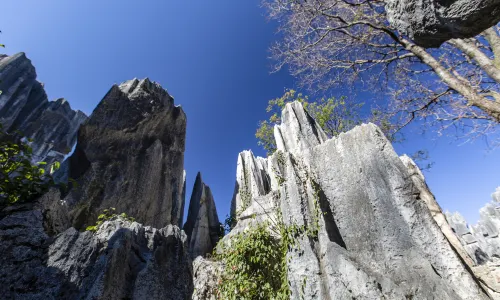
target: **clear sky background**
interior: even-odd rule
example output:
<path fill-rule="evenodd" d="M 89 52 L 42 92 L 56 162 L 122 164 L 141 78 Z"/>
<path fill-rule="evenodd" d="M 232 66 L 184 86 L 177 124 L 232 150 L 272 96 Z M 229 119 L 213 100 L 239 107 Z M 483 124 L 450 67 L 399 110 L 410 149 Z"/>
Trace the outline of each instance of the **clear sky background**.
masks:
<path fill-rule="evenodd" d="M 224 0 L 211 1 L 191 0 L 131 1 L 3 0 L 0 21 L 0 43 L 6 44 L 5 52 L 9 55 L 24 51 L 36 67 L 39 81 L 44 83 L 50 99 L 65 97 L 74 108 L 89 114 L 113 84 L 133 78 L 149 78 L 160 83 L 184 109 L 188 117 L 185 163 L 188 179 L 186 208 L 197 171 L 201 171 L 204 180 L 212 189 L 221 221 L 228 215 L 235 181 L 237 155 L 241 150 L 252 149 L 256 154 L 264 155 L 254 136 L 258 121 L 266 118 L 265 110 L 268 100 L 282 95 L 285 88 L 296 88 L 296 81 L 285 72 L 271 75 L 267 49 L 275 39 L 276 24 L 267 22 L 258 1 L 244 1 Z M 500 183 L 500 150 L 488 151 L 484 140 L 461 145 L 449 137 L 439 137 L 431 133 L 424 135 L 410 128 L 405 132 L 408 142 L 394 146 L 398 154 L 411 153 L 423 148 L 428 149 L 435 164 L 430 171 L 425 173 L 429 186 L 444 210 L 459 211 L 472 223 L 477 221 L 479 208 L 490 200 L 490 195 Z M 342 92 L 330 91 L 334 95 L 340 96 Z"/>

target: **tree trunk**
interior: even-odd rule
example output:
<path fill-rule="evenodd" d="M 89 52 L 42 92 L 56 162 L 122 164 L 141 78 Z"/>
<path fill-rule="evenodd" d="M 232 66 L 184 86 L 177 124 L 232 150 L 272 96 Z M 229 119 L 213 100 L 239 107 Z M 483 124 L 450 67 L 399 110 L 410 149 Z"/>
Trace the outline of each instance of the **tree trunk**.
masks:
<path fill-rule="evenodd" d="M 425 51 L 425 49 L 412 43 L 406 39 L 400 38 L 401 45 L 404 45 L 405 49 L 415 54 L 424 63 L 431 67 L 434 71 L 441 79 L 441 80 L 451 88 L 459 93 L 468 101 L 468 105 L 474 106 L 483 111 L 495 120 L 495 121 L 500 123 L 500 103 L 487 99 L 476 92 L 472 87 L 465 84 L 458 79 L 438 62 L 434 57 Z"/>
<path fill-rule="evenodd" d="M 495 66 L 493 61 L 486 56 L 479 48 L 472 44 L 460 39 L 453 39 L 448 42 L 459 49 L 472 59 L 477 62 L 481 69 L 482 69 L 493 79 L 500 84 L 500 69 Z"/>
<path fill-rule="evenodd" d="M 495 29 L 493 27 L 484 31 L 483 34 L 490 45 L 492 49 L 494 56 L 494 65 L 498 68 L 500 68 L 500 38 L 497 33 Z"/>

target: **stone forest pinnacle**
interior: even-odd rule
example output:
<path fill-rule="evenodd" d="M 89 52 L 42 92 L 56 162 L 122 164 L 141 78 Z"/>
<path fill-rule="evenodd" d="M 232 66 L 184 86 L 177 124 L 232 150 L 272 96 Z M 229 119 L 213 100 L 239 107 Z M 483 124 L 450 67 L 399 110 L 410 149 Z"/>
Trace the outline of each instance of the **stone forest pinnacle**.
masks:
<path fill-rule="evenodd" d="M 186 208 L 186 173 L 184 169 L 187 117 L 183 110 L 159 84 L 148 79 L 133 79 L 111 87 L 90 116 L 73 110 L 66 99 L 48 100 L 43 85 L 37 81 L 35 68 L 23 52 L 12 56 L 0 55 L 0 121 L 7 132 L 19 131 L 30 138 L 36 161 L 62 162 L 53 178 L 67 188 L 53 187 L 34 202 L 6 206 L 0 212 L 0 296 L 6 299 L 219 299 L 220 272 L 224 265 L 213 257 L 219 243 L 230 246 L 235 237 L 251 228 L 279 217 L 289 226 L 314 227 L 315 236 L 297 235 L 297 246 L 286 253 L 287 280 L 293 299 L 448 299 L 453 300 L 500 299 L 500 238 L 500 191 L 493 192 L 493 201 L 481 210 L 481 218 L 477 225 L 469 226 L 459 214 L 443 212 L 416 164 L 407 156 L 398 156 L 389 141 L 375 124 L 364 124 L 330 139 L 299 102 L 287 103 L 282 112 L 281 123 L 273 129 L 278 151 L 266 158 L 256 157 L 249 149 L 237 155 L 236 183 L 231 204 L 231 226 L 225 234 L 207 178 L 198 173 Z M 102 222 L 103 211 L 110 209 L 120 215 Z M 95 231 L 85 229 L 96 224 Z M 187 220 L 182 220 L 187 208 Z"/>

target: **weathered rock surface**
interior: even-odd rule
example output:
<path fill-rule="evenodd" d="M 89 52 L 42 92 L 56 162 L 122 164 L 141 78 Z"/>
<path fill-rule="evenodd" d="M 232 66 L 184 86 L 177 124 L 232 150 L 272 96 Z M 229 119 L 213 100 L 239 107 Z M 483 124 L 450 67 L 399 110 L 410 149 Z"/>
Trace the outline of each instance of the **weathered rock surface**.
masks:
<path fill-rule="evenodd" d="M 216 262 L 208 260 L 200 256 L 194 260 L 193 265 L 193 275 L 196 280 L 194 283 L 194 289 L 192 297 L 193 300 L 217 300 L 216 294 L 218 275 L 222 270 L 222 265 Z"/>
<path fill-rule="evenodd" d="M 204 256 L 208 253 L 211 253 L 219 240 L 222 233 L 218 217 L 214 200 L 209 186 L 204 183 L 201 176 L 198 172 L 191 196 L 187 220 L 183 228 L 188 237 L 189 245 L 189 252 L 193 260 L 199 256 Z"/>
<path fill-rule="evenodd" d="M 500 299 L 500 239 L 499 235 L 500 231 L 500 207 L 495 197 L 497 192 L 492 194 L 493 201 L 485 205 L 480 211 L 480 219 L 476 225 L 469 226 L 464 218 L 458 213 L 446 213 L 447 220 L 465 249 L 474 261 L 473 269 L 477 276 L 485 285 L 495 299 Z"/>
<path fill-rule="evenodd" d="M 47 225 L 51 232 L 59 233 L 72 226 L 78 229 L 95 224 L 98 214 L 104 209 L 114 206 L 119 213 L 123 212 L 145 225 L 161 228 L 170 224 L 181 227 L 184 207 L 184 157 L 186 117 L 181 107 L 174 106 L 173 98 L 158 84 L 147 79 L 139 80 L 135 79 L 112 87 L 96 108 L 87 122 L 81 126 L 75 151 L 56 176 L 60 180 L 71 178 L 77 181 L 68 192 L 61 194 L 56 191 L 52 191 L 43 197 Z"/>
<path fill-rule="evenodd" d="M 3 299 L 189 299 L 192 292 L 192 279 L 191 262 L 187 253 L 186 235 L 176 226 L 169 225 L 161 229 L 156 229 L 120 219 L 105 222 L 95 234 L 90 232 L 78 232 L 73 227 L 51 239 L 44 231 L 42 214 L 39 209 L 21 207 L 10 209 L 0 220 L 0 247 L 2 255 L 0 259 L 0 292 Z"/>
<path fill-rule="evenodd" d="M 266 160 L 267 166 L 253 169 L 268 170 L 264 176 L 252 171 L 245 179 L 258 182 L 258 178 L 269 178 L 271 190 L 263 196 L 260 190 L 252 191 L 250 202 L 240 215 L 245 215 L 266 198 L 271 211 L 273 200 L 281 211 L 285 223 L 317 227 L 318 236 L 302 236 L 296 249 L 289 252 L 288 275 L 294 299 L 489 299 L 467 265 L 448 241 L 436 222 L 411 175 L 379 128 L 372 124 L 358 126 L 349 132 L 328 140 L 317 124 L 307 114 L 299 103 L 286 104 L 282 119 L 283 124 L 275 129 L 278 151 Z M 246 226 L 240 217 L 234 230 L 241 230 Z M 253 160 L 248 154 L 242 153 L 245 162 Z M 253 170 L 247 167 L 242 168 L 238 165 L 238 169 Z M 239 177 L 237 187 L 241 188 Z M 237 208 L 242 205 L 234 203 Z"/>
<path fill-rule="evenodd" d="M 473 267 L 475 263 L 469 255 L 469 254 L 463 246 L 450 225 L 449 224 L 444 213 L 426 183 L 425 178 L 421 171 L 413 160 L 406 155 L 400 156 L 400 158 L 405 166 L 406 166 L 414 184 L 420 193 L 417 197 L 424 201 L 430 211 L 432 216 L 451 245 L 463 260 L 469 267 Z"/>
<path fill-rule="evenodd" d="M 414 40 L 416 44 L 427 48 L 432 47 L 438 47 L 447 40 L 454 38 L 470 38 L 495 25 L 500 21 L 500 0 L 441 0 L 437 1 L 433 0 L 386 0 L 386 8 L 389 22 L 401 32 L 408 35 Z"/>
<path fill-rule="evenodd" d="M 251 199 L 260 196 L 266 195 L 270 190 L 270 179 L 268 175 L 268 169 L 267 159 L 260 157 L 255 157 L 251 150 L 241 152 L 238 156 L 237 165 L 236 182 L 234 192 L 231 204 L 231 214 L 234 218 L 251 204 Z"/>
<path fill-rule="evenodd" d="M 26 137 L 32 139 L 33 157 L 35 161 L 45 161 L 50 164 L 56 161 L 61 162 L 71 150 L 76 141 L 77 132 L 80 126 L 88 117 L 82 112 L 72 110 L 68 102 L 64 98 L 49 102 L 42 84 L 36 80 L 36 72 L 30 60 L 22 52 L 12 56 L 0 55 L 0 88 L 2 92 L 0 96 L 0 122 L 6 131 L 11 132 L 19 131 Z"/>

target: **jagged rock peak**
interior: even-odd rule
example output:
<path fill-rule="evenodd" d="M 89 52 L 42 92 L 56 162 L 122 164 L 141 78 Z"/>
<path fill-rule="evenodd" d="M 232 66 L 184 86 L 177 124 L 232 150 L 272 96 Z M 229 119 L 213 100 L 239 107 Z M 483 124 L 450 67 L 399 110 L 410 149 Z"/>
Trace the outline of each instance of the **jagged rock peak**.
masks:
<path fill-rule="evenodd" d="M 161 228 L 171 224 L 181 227 L 183 222 L 184 194 L 184 157 L 186 126 L 186 116 L 181 107 L 174 106 L 172 97 L 156 83 L 147 79 L 139 80 L 135 79 L 119 85 L 114 85 L 97 106 L 87 122 L 83 125 L 78 133 L 78 143 L 73 154 L 61 170 L 65 175 L 56 174 L 58 178 L 73 178 L 77 183 L 68 193 L 59 196 L 55 192 L 44 195 L 43 202 L 47 210 L 48 226 L 55 232 L 60 232 L 72 226 L 78 229 L 94 224 L 97 217 L 104 208 L 115 207 L 117 211 L 126 213 L 146 225 Z"/>
<path fill-rule="evenodd" d="M 69 102 L 62 98 L 54 101 L 49 101 L 42 84 L 36 80 L 37 75 L 34 67 L 24 53 L 18 53 L 12 56 L 0 55 L 0 89 L 2 93 L 0 97 L 0 122 L 6 131 L 10 132 L 19 131 L 25 136 L 34 140 L 32 147 L 35 161 L 45 161 L 49 164 L 56 161 L 62 161 L 65 155 L 69 153 L 76 141 L 76 135 L 80 125 L 88 118 L 83 112 L 71 109 Z"/>
<path fill-rule="evenodd" d="M 200 171 L 198 172 L 191 196 L 187 220 L 183 228 L 188 237 L 189 245 L 189 250 L 192 260 L 199 256 L 204 256 L 208 253 L 211 253 L 219 240 L 222 233 L 213 196 L 209 187 L 203 182 Z"/>
<path fill-rule="evenodd" d="M 500 299 L 500 283 L 497 278 L 500 278 L 500 268 L 498 267 L 500 263 L 500 239 L 499 235 L 500 231 L 500 208 L 498 203 L 494 197 L 494 192 L 491 198 L 495 199 L 480 209 L 480 218 L 476 225 L 468 225 L 464 217 L 458 212 L 451 213 L 447 212 L 446 215 L 448 221 L 454 232 L 469 255 L 474 261 L 474 265 L 472 269 L 493 299 Z"/>
<path fill-rule="evenodd" d="M 274 136 L 276 141 L 277 149 L 284 152 L 295 152 L 306 151 L 311 148 L 322 143 L 328 139 L 327 136 L 319 125 L 305 110 L 300 102 L 296 101 L 291 103 L 287 103 L 282 112 L 282 121 L 281 125 L 275 125 L 274 130 Z"/>
<path fill-rule="evenodd" d="M 497 261 L 498 257 L 500 257 L 500 240 L 499 236 L 500 232 L 500 205 L 494 200 L 493 200 L 480 209 L 480 218 L 476 225 L 469 225 L 464 217 L 460 213 L 456 212 L 452 213 L 446 211 L 446 216 L 449 223 L 458 237 L 477 265 L 485 264 L 488 262 Z M 493 192 L 492 197 L 497 195 Z"/>
<path fill-rule="evenodd" d="M 426 204 L 420 197 L 423 191 L 418 188 L 414 177 L 421 174 L 411 175 L 380 129 L 375 124 L 364 124 L 328 140 L 315 121 L 309 118 L 298 102 L 287 105 L 283 112 L 282 124 L 276 128 L 276 140 L 282 139 L 280 150 L 268 157 L 265 178 L 269 178 L 271 190 L 264 195 L 250 194 L 249 206 L 239 214 L 240 219 L 229 235 L 222 241 L 230 241 L 233 232 L 241 232 L 254 221 L 264 221 L 267 217 L 256 210 L 259 205 L 264 212 L 278 210 L 287 225 L 314 226 L 318 231 L 317 237 L 302 235 L 297 237 L 297 247 L 300 251 L 289 251 L 288 256 L 288 279 L 292 293 L 291 299 L 453 299 L 488 299 L 477 279 L 446 238 Z M 247 166 L 240 154 L 241 164 Z M 249 215 L 256 216 L 252 218 L 242 218 Z M 197 277 L 193 280 L 197 286 Z"/>
<path fill-rule="evenodd" d="M 251 150 L 245 150 L 238 154 L 235 187 L 231 204 L 231 212 L 232 216 L 236 216 L 238 212 L 240 212 L 249 206 L 252 198 L 265 195 L 270 192 L 271 186 L 271 181 L 268 172 L 268 163 L 266 158 L 259 157 L 255 157 Z"/>
<path fill-rule="evenodd" d="M 134 79 L 126 81 L 120 84 L 119 87 L 124 93 L 128 94 L 128 97 L 133 100 L 133 99 L 143 97 L 145 93 L 163 102 L 164 105 L 169 105 L 173 104 L 173 99 L 168 93 L 159 83 L 149 80 L 149 78 L 140 79 L 134 78 Z"/>

